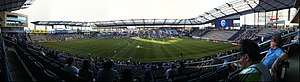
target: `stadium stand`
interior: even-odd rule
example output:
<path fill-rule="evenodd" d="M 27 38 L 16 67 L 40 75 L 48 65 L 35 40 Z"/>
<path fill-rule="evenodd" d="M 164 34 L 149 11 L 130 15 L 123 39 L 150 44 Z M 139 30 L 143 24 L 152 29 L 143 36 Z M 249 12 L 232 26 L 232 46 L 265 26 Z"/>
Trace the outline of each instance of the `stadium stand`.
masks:
<path fill-rule="evenodd" d="M 256 34 L 260 31 L 259 30 L 251 29 L 246 29 L 245 32 L 244 32 L 237 37 L 234 41 L 234 42 L 238 42 L 243 39 L 252 39 L 252 40 L 257 37 L 254 35 Z"/>
<path fill-rule="evenodd" d="M 226 41 L 238 31 L 225 31 L 215 30 L 211 30 L 211 31 L 202 36 L 202 37 L 214 40 Z"/>
<path fill-rule="evenodd" d="M 181 64 L 177 69 L 178 71 L 180 66 L 184 66 L 186 70 L 177 75 L 173 76 L 172 81 L 177 82 L 181 82 L 186 81 L 190 82 L 207 81 L 217 81 L 222 80 L 227 77 L 228 74 L 238 67 L 232 66 L 231 62 L 235 62 L 237 59 L 236 55 L 239 50 L 231 50 L 231 51 L 220 53 L 210 55 L 212 56 L 207 56 L 196 59 L 188 59 L 175 61 L 165 62 L 159 62 L 151 63 L 147 62 L 121 61 L 114 61 L 114 67 L 118 72 L 120 76 L 121 80 L 128 77 L 122 74 L 128 70 L 132 70 L 132 80 L 137 80 L 142 81 L 143 77 L 141 77 L 147 69 L 146 67 L 150 66 L 154 68 L 150 70 L 152 70 L 153 76 L 153 81 L 159 82 L 163 82 L 167 81 L 165 74 L 166 70 L 170 68 L 169 64 L 174 63 L 177 65 L 184 62 L 184 65 Z M 66 63 L 66 59 L 71 56 L 77 60 L 78 64 L 78 69 L 83 64 L 83 60 L 90 58 L 87 58 L 73 55 L 69 53 L 55 51 L 35 43 L 31 42 L 27 42 L 24 40 L 20 41 L 16 41 L 12 38 L 9 43 L 13 44 L 18 54 L 29 68 L 33 75 L 33 76 L 37 78 L 37 81 L 42 81 L 46 79 L 50 81 L 85 81 L 83 78 L 73 75 L 65 71 L 63 67 Z M 110 59 L 96 57 L 92 62 L 92 66 L 91 69 L 96 76 L 99 69 L 103 68 L 103 63 Z M 296 34 L 293 32 L 288 34 L 283 35 L 283 37 L 291 37 Z M 284 63 L 283 67 L 288 67 L 288 63 Z M 262 45 L 266 45 L 269 43 L 259 44 Z M 287 41 L 288 38 L 283 38 Z M 97 77 L 93 76 L 94 80 Z M 227 64 L 223 62 L 230 62 Z M 59 37 L 61 36 L 56 36 Z"/>
<path fill-rule="evenodd" d="M 17 53 L 21 58 L 24 62 L 30 71 L 36 79 L 38 81 L 46 81 L 44 80 L 51 81 L 84 81 L 83 79 L 77 76 L 72 76 L 74 75 L 69 74 L 61 68 L 62 67 L 58 65 L 62 63 L 54 62 L 53 58 L 49 60 L 49 58 L 44 56 L 44 55 L 39 54 L 39 53 L 37 50 L 36 52 L 32 51 L 27 48 L 23 48 L 26 47 L 24 44 L 24 43 L 19 42 L 21 43 L 8 42 L 13 45 L 14 45 L 15 48 Z M 53 61 L 50 61 L 51 60 Z"/>
<path fill-rule="evenodd" d="M 194 29 L 196 30 L 192 30 L 191 33 L 192 36 L 196 36 L 200 37 L 209 32 L 211 30 L 199 29 Z"/>
<path fill-rule="evenodd" d="M 233 41 L 234 40 L 238 37 L 240 37 L 238 36 L 244 32 L 246 31 L 242 29 L 241 30 L 237 30 L 239 31 L 237 32 L 228 39 L 229 41 Z"/>
<path fill-rule="evenodd" d="M 80 39 L 86 37 L 82 34 L 36 34 L 34 35 L 30 35 L 31 40 L 36 41 L 64 41 L 69 40 Z"/>
<path fill-rule="evenodd" d="M 203 37 L 222 41 L 233 40 L 237 42 L 243 39 L 250 39 L 259 41 L 259 36 L 267 37 L 283 33 L 282 37 L 284 38 L 284 49 L 289 55 L 289 45 L 295 44 L 290 41 L 298 32 L 292 32 L 287 34 L 281 30 L 275 29 L 271 29 L 259 30 L 249 29 L 237 31 L 209 30 L 191 30 L 193 31 L 181 30 L 158 29 L 154 30 L 145 30 L 125 31 L 105 32 L 93 33 L 89 37 L 79 33 L 67 34 L 43 34 L 29 35 L 33 42 L 28 41 L 28 39 L 21 38 L 21 36 L 17 34 L 3 34 L 4 37 L 0 39 L 1 43 L 0 50 L 1 48 L 0 65 L 1 81 L 11 82 L 11 78 L 7 63 L 6 44 L 11 48 L 15 50 L 15 52 L 20 58 L 25 66 L 37 81 L 69 82 L 80 81 L 87 81 L 86 79 L 77 76 L 68 72 L 63 68 L 68 57 L 74 57 L 77 62 L 76 68 L 81 68 L 84 60 L 91 60 L 91 70 L 95 76 L 92 77 L 94 82 L 97 75 L 98 70 L 104 68 L 103 64 L 107 61 L 112 61 L 111 59 L 99 57 L 91 58 L 83 57 L 60 51 L 56 51 L 36 43 L 40 41 L 62 41 L 89 38 L 125 38 L 134 37 L 157 38 L 166 38 L 179 37 L 182 35 L 189 35 Z M 143 81 L 145 77 L 141 77 L 147 72 L 152 73 L 151 81 L 160 82 L 172 81 L 175 82 L 188 82 L 211 81 L 224 81 L 230 73 L 239 68 L 237 62 L 239 61 L 237 56 L 241 53 L 238 49 L 225 52 L 212 54 L 208 56 L 192 59 L 186 59 L 164 62 L 151 62 L 127 61 L 123 61 L 113 60 L 113 69 L 117 70 L 121 79 L 120 81 L 131 79 L 130 81 Z M 282 73 L 280 79 L 285 79 L 285 72 L 290 66 L 288 60 L 282 60 L 280 64 L 278 73 Z M 259 44 L 262 56 L 266 55 L 266 51 L 269 47 L 270 39 L 266 38 Z M 170 68 L 178 70 L 179 73 L 173 75 L 169 78 L 165 75 L 166 71 Z M 229 7 L 224 8 L 234 9 L 233 3 L 226 3 Z M 277 0 L 260 0 L 263 1 L 269 1 L 273 3 L 281 2 Z M 205 18 L 208 14 L 200 17 L 199 19 Z M 258 7 L 256 7 L 249 12 L 255 11 Z M 210 17 L 209 20 L 205 20 L 203 23 L 211 21 Z M 221 9 L 215 8 L 218 13 Z M 291 0 L 286 0 L 290 3 L 294 1 Z M 172 24 L 177 23 L 177 18 Z M 240 0 L 238 3 L 246 1 Z M 270 10 L 274 8 L 266 8 Z M 176 65 L 172 68 L 172 64 Z M 250 13 L 248 12 L 240 12 L 243 13 Z M 277 5 L 283 4 L 282 2 Z M 126 26 L 126 23 L 122 21 Z M 194 24 L 191 21 L 190 24 Z M 182 21 L 181 19 L 178 24 Z M 247 1 L 248 5 L 251 7 Z"/>

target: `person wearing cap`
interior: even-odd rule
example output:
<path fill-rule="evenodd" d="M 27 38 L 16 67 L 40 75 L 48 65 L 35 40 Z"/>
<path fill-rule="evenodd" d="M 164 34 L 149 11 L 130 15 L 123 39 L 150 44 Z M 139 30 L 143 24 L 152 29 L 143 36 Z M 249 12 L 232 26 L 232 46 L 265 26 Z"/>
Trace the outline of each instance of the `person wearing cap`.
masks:
<path fill-rule="evenodd" d="M 244 39 L 246 40 L 242 40 L 238 43 L 240 43 L 241 53 L 241 54 L 237 56 L 240 58 L 239 63 L 242 68 L 235 71 L 229 74 L 228 78 L 227 79 L 228 82 L 233 82 L 237 81 L 241 82 L 250 81 L 272 81 L 271 76 L 271 75 L 268 69 L 264 64 L 260 63 L 261 58 L 260 57 L 260 51 L 258 45 L 253 41 L 249 39 Z"/>
<path fill-rule="evenodd" d="M 282 45 L 282 40 L 280 35 L 276 35 L 278 36 L 274 36 L 271 38 L 270 47 L 270 48 L 265 56 L 261 61 L 262 63 L 268 67 L 271 71 L 270 70 L 271 74 L 274 74 L 277 69 L 278 63 L 282 60 L 284 60 L 288 58 L 287 54 L 284 51 L 281 47 Z"/>

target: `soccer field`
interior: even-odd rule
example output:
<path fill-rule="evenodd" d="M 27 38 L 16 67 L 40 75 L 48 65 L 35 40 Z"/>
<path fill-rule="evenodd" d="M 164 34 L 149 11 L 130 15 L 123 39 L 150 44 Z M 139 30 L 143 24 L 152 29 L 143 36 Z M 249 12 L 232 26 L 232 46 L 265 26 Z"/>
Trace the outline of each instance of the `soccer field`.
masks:
<path fill-rule="evenodd" d="M 192 39 L 172 38 L 174 39 L 166 38 L 154 39 L 136 38 L 133 38 L 129 39 L 86 39 L 74 40 L 58 42 L 43 42 L 39 43 L 50 48 L 54 50 L 64 51 L 76 55 L 80 55 L 86 57 L 87 57 L 90 52 L 92 57 L 99 56 L 97 57 L 111 58 L 117 60 L 127 60 L 130 58 L 135 61 L 145 61 L 149 62 L 162 61 L 168 61 L 182 59 L 193 58 L 197 58 L 226 51 L 237 48 L 237 46 L 229 44 L 220 43 L 204 41 Z M 180 57 L 180 53 L 182 53 L 182 57 Z"/>

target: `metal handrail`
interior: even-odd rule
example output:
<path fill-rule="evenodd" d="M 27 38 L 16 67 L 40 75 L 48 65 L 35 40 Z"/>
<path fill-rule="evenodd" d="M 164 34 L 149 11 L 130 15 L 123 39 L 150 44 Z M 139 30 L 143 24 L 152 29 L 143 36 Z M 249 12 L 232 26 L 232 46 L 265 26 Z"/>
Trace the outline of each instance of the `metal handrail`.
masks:
<path fill-rule="evenodd" d="M 212 61 L 215 59 L 210 59 L 212 60 L 199 61 L 201 62 L 185 63 L 187 64 L 192 64 L 203 63 Z M 238 52 L 228 55 L 220 57 L 219 59 L 228 57 L 236 55 L 241 53 L 242 52 Z M 214 64 L 216 65 L 212 65 L 200 66 L 201 67 L 211 67 L 223 65 L 224 64 Z M 281 37 L 285 38 L 283 37 L 289 36 L 293 34 L 295 34 L 299 32 L 297 31 L 295 32 L 294 32 L 281 36 Z M 287 47 L 291 45 L 296 44 L 297 43 L 291 43 L 293 42 L 286 44 L 281 47 Z M 269 51 L 267 50 L 265 51 L 260 52 L 260 54 L 265 54 Z M 200 67 L 194 66 L 189 66 L 187 67 L 194 68 L 198 68 Z M 236 61 L 228 62 L 230 63 L 234 63 L 238 61 L 237 59 Z M 270 41 L 272 40 L 267 40 Z"/>
<path fill-rule="evenodd" d="M 297 31 L 290 33 L 280 36 L 283 38 L 286 38 L 286 36 L 291 36 L 289 35 L 297 34 L 299 32 Z M 262 43 L 258 44 L 260 46 L 265 44 L 271 42 L 271 40 L 268 40 Z"/>
<path fill-rule="evenodd" d="M 214 61 L 214 59 L 209 59 L 211 60 L 198 61 L 200 62 L 187 63 L 185 64 L 194 64 L 203 63 L 207 62 Z M 232 56 L 236 55 L 241 53 L 242 52 L 237 52 L 235 53 L 231 53 L 233 54 L 223 56 L 217 59 L 220 59 Z"/>
<path fill-rule="evenodd" d="M 9 68 L 7 57 L 6 48 L 2 37 L 0 35 L 0 39 L 2 50 L 1 48 L 2 53 L 1 57 L 2 55 L 2 61 L 0 62 L 3 62 L 4 66 L 4 71 L 6 76 L 6 80 L 4 81 L 9 82 L 13 81 L 12 80 L 11 74 Z"/>
<path fill-rule="evenodd" d="M 220 66 L 224 64 L 214 64 L 216 65 L 212 65 L 200 66 L 188 66 L 189 68 L 193 68 L 206 67 L 211 67 Z M 223 58 L 233 56 L 239 54 L 240 52 L 236 53 L 234 53 L 227 56 L 221 57 Z M 208 61 L 204 61 L 193 63 L 191 64 L 202 63 L 210 61 L 214 61 L 212 60 L 206 60 Z M 282 47 L 287 47 L 293 44 L 297 44 L 295 43 L 290 43 L 285 45 Z M 264 51 L 259 54 L 264 54 L 268 52 L 268 50 Z M 239 61 L 240 60 L 237 60 L 233 61 L 228 63 L 235 63 Z"/>
<path fill-rule="evenodd" d="M 216 64 L 212 65 L 200 66 L 188 66 L 185 68 L 204 68 L 209 67 L 222 66 L 223 64 L 224 63 L 220 64 Z M 228 64 L 235 63 L 239 62 L 241 60 L 237 60 L 229 62 L 228 63 Z"/>

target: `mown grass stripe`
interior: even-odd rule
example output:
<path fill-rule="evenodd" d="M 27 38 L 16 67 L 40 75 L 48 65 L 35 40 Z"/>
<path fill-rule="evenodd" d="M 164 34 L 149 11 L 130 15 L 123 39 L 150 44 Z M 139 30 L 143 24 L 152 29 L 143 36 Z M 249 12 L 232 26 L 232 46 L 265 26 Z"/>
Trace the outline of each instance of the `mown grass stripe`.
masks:
<path fill-rule="evenodd" d="M 140 61 L 165 61 L 181 59 L 192 58 L 198 58 L 204 56 L 226 51 L 232 49 L 237 48 L 237 46 L 235 46 L 228 44 L 212 42 L 198 40 L 192 39 L 183 39 L 179 38 L 169 39 L 164 38 L 156 39 L 153 40 L 149 39 L 138 38 L 132 40 L 133 42 L 129 45 L 128 46 L 129 39 L 86 39 L 74 40 L 58 42 L 50 42 L 40 43 L 43 45 L 47 46 L 52 49 L 62 51 L 69 52 L 76 55 L 87 56 L 89 52 L 90 53 L 94 56 L 109 58 L 110 58 L 115 55 L 114 51 L 116 50 L 119 54 L 115 56 L 115 58 L 113 59 L 120 60 L 127 60 L 131 56 L 133 60 Z M 137 49 L 136 47 L 138 43 L 143 48 Z M 178 57 L 180 56 L 180 52 L 183 52 L 183 57 Z"/>

